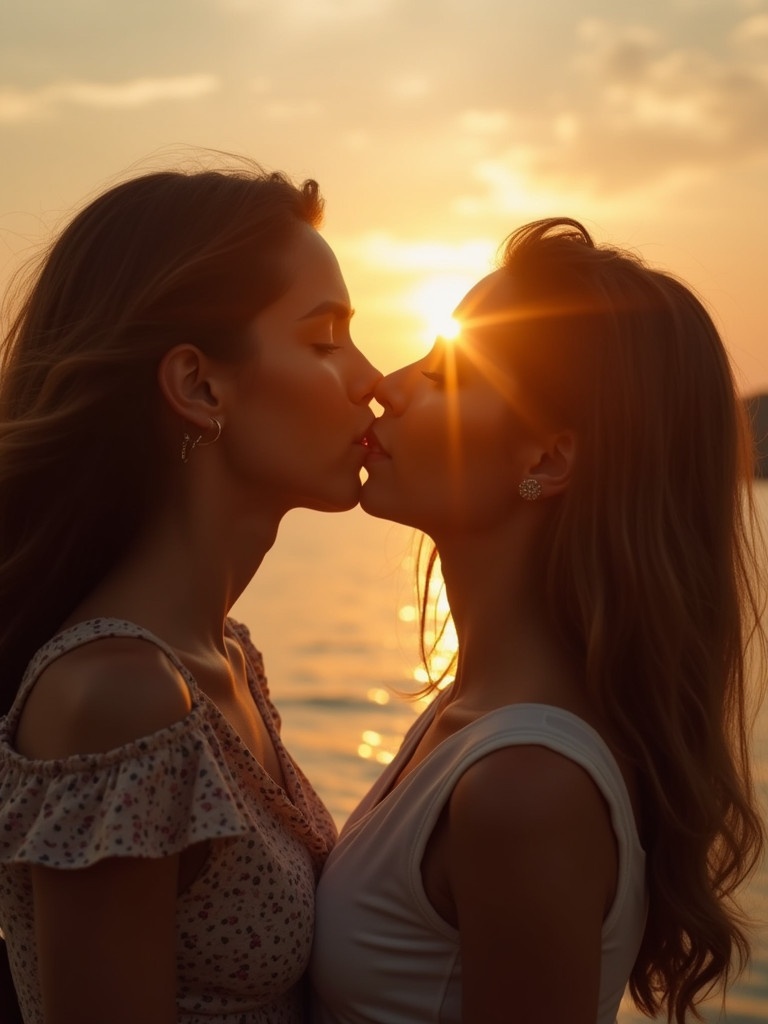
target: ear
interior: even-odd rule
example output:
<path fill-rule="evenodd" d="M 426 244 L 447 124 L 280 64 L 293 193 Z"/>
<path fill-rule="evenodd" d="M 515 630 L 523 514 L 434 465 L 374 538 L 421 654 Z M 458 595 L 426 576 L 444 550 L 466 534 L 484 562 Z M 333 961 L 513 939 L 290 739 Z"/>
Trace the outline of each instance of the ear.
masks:
<path fill-rule="evenodd" d="M 163 357 L 158 368 L 158 382 L 162 393 L 170 408 L 184 421 L 202 428 L 207 427 L 214 416 L 221 422 L 222 416 L 221 390 L 216 372 L 216 364 L 194 345 L 183 344 L 172 347 Z"/>
<path fill-rule="evenodd" d="M 564 492 L 569 484 L 577 448 L 577 440 L 573 431 L 561 431 L 550 438 L 544 448 L 539 448 L 536 458 L 530 466 L 526 476 L 536 480 L 541 486 L 541 497 L 555 496 Z"/>

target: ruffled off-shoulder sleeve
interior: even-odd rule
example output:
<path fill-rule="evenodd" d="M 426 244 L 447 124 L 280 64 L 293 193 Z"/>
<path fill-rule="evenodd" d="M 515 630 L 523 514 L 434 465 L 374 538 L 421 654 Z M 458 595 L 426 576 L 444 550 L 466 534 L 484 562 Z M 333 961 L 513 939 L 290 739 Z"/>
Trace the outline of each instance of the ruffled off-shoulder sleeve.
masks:
<path fill-rule="evenodd" d="M 71 869 L 85 867 L 109 856 L 158 857 L 176 853 L 199 841 L 245 834 L 258 828 L 221 751 L 217 736 L 206 719 L 204 708 L 198 704 L 186 718 L 150 736 L 103 754 L 80 755 L 57 761 L 34 761 L 16 754 L 7 742 L 0 743 L 0 864 L 28 863 Z"/>

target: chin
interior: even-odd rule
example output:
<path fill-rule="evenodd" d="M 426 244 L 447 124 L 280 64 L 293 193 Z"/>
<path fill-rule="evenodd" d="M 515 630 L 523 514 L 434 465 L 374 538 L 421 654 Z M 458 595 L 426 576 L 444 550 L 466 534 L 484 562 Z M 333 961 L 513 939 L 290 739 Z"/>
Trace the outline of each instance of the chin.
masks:
<path fill-rule="evenodd" d="M 380 518 L 407 526 L 413 525 L 405 519 L 399 517 L 385 506 L 383 507 L 381 502 L 377 502 L 375 497 L 368 488 L 367 484 L 363 484 L 359 502 L 361 508 L 369 515 L 373 517 Z"/>
<path fill-rule="evenodd" d="M 307 499 L 301 506 L 316 511 L 327 512 L 341 512 L 348 511 L 357 506 L 360 499 L 360 486 L 359 484 L 354 488 L 350 488 L 349 492 L 345 495 L 317 497 Z"/>
<path fill-rule="evenodd" d="M 391 500 L 393 496 L 391 489 L 387 494 L 377 493 L 375 487 L 371 486 L 366 481 L 363 485 L 360 497 L 360 506 L 364 512 L 370 516 L 398 524 L 425 534 L 433 539 L 433 528 L 443 523 L 438 510 L 431 508 L 422 509 L 410 507 L 401 501 Z"/>

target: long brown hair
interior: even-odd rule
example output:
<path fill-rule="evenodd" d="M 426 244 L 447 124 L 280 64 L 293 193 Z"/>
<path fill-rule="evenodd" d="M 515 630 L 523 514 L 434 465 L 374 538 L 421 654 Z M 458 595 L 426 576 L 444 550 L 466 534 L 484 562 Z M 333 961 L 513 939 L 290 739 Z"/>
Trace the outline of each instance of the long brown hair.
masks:
<path fill-rule="evenodd" d="M 323 202 L 314 180 L 295 187 L 284 175 L 241 161 L 235 166 L 189 173 L 163 171 L 134 178 L 106 191 L 74 217 L 43 257 L 9 327 L 3 346 L 0 392 L 0 714 L 10 706 L 29 658 L 131 545 L 148 516 L 162 483 L 163 451 L 159 441 L 157 367 L 164 353 L 175 344 L 189 341 L 217 359 L 237 360 L 243 352 L 244 328 L 260 310 L 272 303 L 290 283 L 284 254 L 299 223 L 320 224 Z"/>
<path fill-rule="evenodd" d="M 503 333 L 510 366 L 527 401 L 524 415 L 577 430 L 578 454 L 568 492 L 555 500 L 540 542 L 550 615 L 565 644 L 583 666 L 589 694 L 614 731 L 624 755 L 636 766 L 642 789 L 650 902 L 644 940 L 629 981 L 638 1008 L 651 1016 L 661 1010 L 681 1024 L 705 995 L 745 965 L 750 949 L 746 924 L 734 897 L 761 857 L 764 838 L 749 767 L 750 697 L 746 687 L 751 654 L 765 657 L 760 569 L 764 552 L 751 491 L 756 455 L 722 341 L 704 306 L 687 287 L 627 252 L 596 245 L 582 225 L 567 218 L 530 223 L 508 237 L 499 264 L 507 272 L 512 318 Z M 422 652 L 430 656 L 424 637 L 436 551 L 428 552 L 422 588 Z"/>

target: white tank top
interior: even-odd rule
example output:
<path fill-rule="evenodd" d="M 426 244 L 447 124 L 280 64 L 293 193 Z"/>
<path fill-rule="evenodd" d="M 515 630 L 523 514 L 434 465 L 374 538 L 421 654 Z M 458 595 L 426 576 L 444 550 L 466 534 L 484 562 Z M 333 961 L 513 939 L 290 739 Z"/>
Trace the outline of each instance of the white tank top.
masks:
<path fill-rule="evenodd" d="M 643 935 L 647 905 L 645 863 L 626 786 L 615 759 L 599 734 L 576 715 L 551 706 L 538 704 L 511 705 L 489 713 L 445 739 L 395 789 L 390 789 L 434 715 L 436 701 L 411 728 L 398 754 L 350 818 L 326 864 L 317 894 L 315 933 L 312 958 L 313 1018 L 314 1024 L 461 1024 L 461 963 L 458 931 L 437 915 L 422 886 L 421 863 L 428 840 L 457 781 L 471 764 L 493 751 L 513 745 L 531 744 L 547 747 L 573 760 L 588 772 L 608 804 L 618 851 L 618 876 L 614 901 L 603 925 L 598 1024 L 613 1024 Z M 509 1021 L 516 1021 L 512 1000 Z"/>

